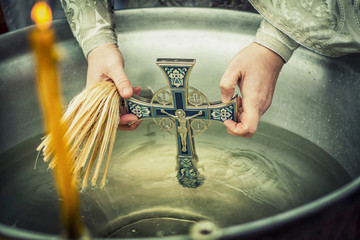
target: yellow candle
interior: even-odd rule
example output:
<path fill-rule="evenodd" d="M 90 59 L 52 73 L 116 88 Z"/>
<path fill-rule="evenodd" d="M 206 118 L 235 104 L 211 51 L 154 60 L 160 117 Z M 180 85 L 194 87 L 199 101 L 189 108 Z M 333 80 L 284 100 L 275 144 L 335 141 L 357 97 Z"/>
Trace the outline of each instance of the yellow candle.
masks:
<path fill-rule="evenodd" d="M 58 192 L 61 199 L 61 214 L 63 224 L 68 238 L 75 239 L 79 238 L 82 234 L 82 225 L 80 216 L 79 199 L 76 181 L 73 174 L 73 157 L 69 150 L 67 139 L 65 139 L 66 127 L 61 121 L 62 113 L 62 105 L 60 93 L 60 89 L 57 72 L 57 66 L 58 56 L 54 48 L 54 31 L 50 27 L 51 15 L 51 11 L 48 5 L 44 2 L 38 2 L 34 7 L 31 14 L 33 19 L 37 23 L 37 28 L 31 33 L 30 38 L 31 44 L 35 54 L 37 62 L 37 80 L 39 96 L 43 111 L 45 120 L 45 127 L 47 132 L 51 137 L 51 146 L 54 150 L 54 155 L 53 157 L 56 162 L 55 172 L 55 176 Z"/>

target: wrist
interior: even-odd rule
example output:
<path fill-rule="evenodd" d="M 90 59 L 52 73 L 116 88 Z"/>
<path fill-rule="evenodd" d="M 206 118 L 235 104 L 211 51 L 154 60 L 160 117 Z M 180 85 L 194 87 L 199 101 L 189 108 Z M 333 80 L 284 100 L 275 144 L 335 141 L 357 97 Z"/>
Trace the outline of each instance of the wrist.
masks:
<path fill-rule="evenodd" d="M 298 48 L 299 44 L 282 32 L 276 28 L 264 19 L 261 24 L 257 32 L 254 42 L 255 42 L 271 50 L 281 56 L 285 62 L 289 61 L 294 51 Z"/>
<path fill-rule="evenodd" d="M 114 50 L 119 51 L 116 43 L 110 42 L 106 42 L 108 43 L 103 43 L 96 46 L 88 52 L 87 56 L 87 60 L 93 56 L 99 54 L 100 52 L 100 54 L 105 51 Z"/>
<path fill-rule="evenodd" d="M 98 62 L 99 61 L 103 62 L 106 61 L 111 60 L 120 56 L 120 58 L 122 58 L 121 54 L 115 43 L 106 43 L 94 48 L 88 55 L 88 59 L 87 57 L 88 63 L 94 61 Z"/>
<path fill-rule="evenodd" d="M 266 46 L 263 45 L 256 42 L 254 42 L 249 46 L 251 46 L 261 55 L 261 59 L 269 65 L 271 65 L 274 70 L 278 68 L 280 72 L 281 67 L 284 65 L 285 61 L 282 56 L 281 56 L 276 52 Z"/>

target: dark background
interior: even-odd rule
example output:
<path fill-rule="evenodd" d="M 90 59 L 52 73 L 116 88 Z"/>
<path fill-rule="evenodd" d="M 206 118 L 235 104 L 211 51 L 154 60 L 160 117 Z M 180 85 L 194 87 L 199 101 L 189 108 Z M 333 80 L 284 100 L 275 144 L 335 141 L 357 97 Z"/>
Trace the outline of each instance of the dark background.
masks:
<path fill-rule="evenodd" d="M 176 0 L 113 0 L 113 5 L 115 10 L 131 8 L 156 7 L 202 7 L 221 8 L 238 10 L 256 12 L 247 0 Z M 0 34 L 22 28 L 33 24 L 30 15 L 31 8 L 35 4 L 36 0 L 0 0 Z M 64 18 L 65 16 L 59 0 L 47 0 L 52 9 L 54 19 Z"/>

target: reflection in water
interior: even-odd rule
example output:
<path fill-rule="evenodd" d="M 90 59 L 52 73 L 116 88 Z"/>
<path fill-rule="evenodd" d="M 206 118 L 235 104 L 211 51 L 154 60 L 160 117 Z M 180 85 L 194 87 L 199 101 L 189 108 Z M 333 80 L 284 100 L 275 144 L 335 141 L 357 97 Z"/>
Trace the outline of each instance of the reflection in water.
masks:
<path fill-rule="evenodd" d="M 222 124 L 215 124 L 204 134 L 195 138 L 199 170 L 207 180 L 197 189 L 183 188 L 178 182 L 176 176 L 176 147 L 173 143 L 174 137 L 163 132 L 151 121 L 145 121 L 135 132 L 119 132 L 115 143 L 106 186 L 102 189 L 86 189 L 81 194 L 83 220 L 96 237 L 102 229 L 109 228 L 109 223 L 120 228 L 122 224 L 130 224 L 131 230 L 136 227 L 132 223 L 139 220 L 139 213 L 135 219 L 122 218 L 136 212 L 146 212 L 148 218 L 159 218 L 163 222 L 159 225 L 168 227 L 174 223 L 163 223 L 164 212 L 167 218 L 181 219 L 182 225 L 189 220 L 188 212 L 214 222 L 220 227 L 243 223 L 275 214 L 298 206 L 321 196 L 348 182 L 350 178 L 343 168 L 329 155 L 314 145 L 296 135 L 270 125 L 262 124 L 256 134 L 250 139 L 231 136 L 226 133 Z M 0 168 L 1 187 L 0 192 L 0 223 L 38 231 L 54 233 L 59 232 L 58 201 L 51 172 L 43 162 L 39 162 L 36 171 L 33 166 L 36 155 L 35 149 L 41 138 L 36 138 L 21 144 L 14 150 L 2 155 L 1 158 L 17 159 Z M 185 234 L 176 223 L 170 234 Z M 147 222 L 141 221 L 143 225 Z"/>

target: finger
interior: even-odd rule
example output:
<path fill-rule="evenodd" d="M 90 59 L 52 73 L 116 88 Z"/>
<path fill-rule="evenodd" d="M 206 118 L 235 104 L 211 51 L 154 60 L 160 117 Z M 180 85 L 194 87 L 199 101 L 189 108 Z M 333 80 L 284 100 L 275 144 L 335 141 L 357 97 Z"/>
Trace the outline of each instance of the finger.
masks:
<path fill-rule="evenodd" d="M 120 125 L 118 126 L 118 130 L 125 131 L 130 131 L 134 130 L 140 125 L 142 121 L 139 121 L 134 124 L 130 125 Z"/>
<path fill-rule="evenodd" d="M 238 123 L 231 120 L 228 120 L 224 122 L 224 123 L 227 128 L 227 132 L 232 135 L 237 136 L 247 137 L 248 138 L 252 136 L 254 132 L 250 132 L 247 126 L 242 123 L 243 122 Z"/>
<path fill-rule="evenodd" d="M 221 98 L 222 102 L 226 103 L 230 102 L 234 94 L 235 88 L 241 76 L 239 70 L 235 67 L 233 63 L 230 63 L 226 70 L 225 71 L 220 81 Z"/>
<path fill-rule="evenodd" d="M 118 126 L 118 130 L 127 131 L 135 130 L 144 120 L 137 120 L 139 121 L 128 123 L 130 124 L 119 124 Z"/>
<path fill-rule="evenodd" d="M 242 100 L 242 99 L 239 95 L 237 98 L 237 109 L 236 116 L 236 120 L 240 121 L 240 116 L 243 111 Z"/>
<path fill-rule="evenodd" d="M 136 115 L 130 114 L 123 114 L 125 115 L 121 115 L 120 118 L 120 122 L 119 124 L 123 125 L 127 125 L 138 121 L 138 117 Z"/>
<path fill-rule="evenodd" d="M 141 91 L 141 87 L 137 86 L 133 88 L 133 94 L 138 95 L 139 95 Z"/>
<path fill-rule="evenodd" d="M 259 115 L 254 112 L 251 114 L 247 112 L 243 112 L 240 116 L 240 122 L 238 123 L 234 121 L 230 120 L 225 121 L 224 124 L 227 128 L 227 131 L 231 134 L 237 136 L 250 137 L 256 132 L 260 117 Z"/>
<path fill-rule="evenodd" d="M 227 132 L 230 134 L 235 136 L 250 137 L 253 135 L 249 133 L 247 127 L 243 125 L 243 123 L 242 122 L 238 123 L 234 121 L 230 120 L 228 120 L 224 122 L 224 124 L 227 128 Z"/>
<path fill-rule="evenodd" d="M 121 68 L 114 68 L 109 72 L 108 73 L 108 77 L 110 77 L 115 84 L 121 97 L 126 98 L 127 98 L 131 97 L 133 93 L 133 89 L 130 82 L 127 77 L 123 69 Z"/>
<path fill-rule="evenodd" d="M 140 123 L 140 122 L 138 119 L 138 117 L 132 114 L 125 114 L 120 116 L 120 121 L 118 126 L 118 130 L 121 130 L 128 131 L 136 129 Z"/>

